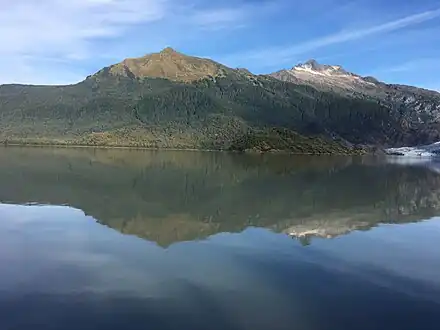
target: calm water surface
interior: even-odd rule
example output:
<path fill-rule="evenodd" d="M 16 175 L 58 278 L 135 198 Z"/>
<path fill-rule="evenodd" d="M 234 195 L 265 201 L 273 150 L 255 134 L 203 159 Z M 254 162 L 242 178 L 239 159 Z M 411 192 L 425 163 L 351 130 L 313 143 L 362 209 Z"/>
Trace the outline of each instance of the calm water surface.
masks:
<path fill-rule="evenodd" d="M 0 329 L 156 329 L 238 329 L 303 329 L 307 330 L 334 329 L 440 329 L 440 218 L 440 166 L 434 163 L 398 164 L 370 158 L 268 156 L 210 153 L 133 151 L 121 150 L 0 148 Z"/>

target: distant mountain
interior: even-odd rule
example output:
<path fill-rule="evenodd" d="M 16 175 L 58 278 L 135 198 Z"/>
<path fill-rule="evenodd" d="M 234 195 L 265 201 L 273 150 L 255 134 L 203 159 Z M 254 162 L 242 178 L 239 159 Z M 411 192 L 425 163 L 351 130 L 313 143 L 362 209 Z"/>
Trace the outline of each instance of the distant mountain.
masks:
<path fill-rule="evenodd" d="M 323 65 L 314 60 L 310 60 L 302 64 L 298 64 L 289 70 L 281 70 L 270 75 L 273 77 L 280 80 L 297 84 L 305 84 L 320 90 L 359 99 L 372 100 L 392 110 L 391 114 L 399 123 L 402 128 L 402 131 L 416 129 L 419 131 L 414 133 L 413 138 L 409 137 L 407 144 L 414 145 L 421 141 L 430 143 L 436 141 L 439 134 L 440 106 L 440 93 L 420 88 L 402 85 L 388 84 L 379 81 L 373 77 L 364 77 L 347 71 L 340 66 Z"/>
<path fill-rule="evenodd" d="M 315 60 L 310 60 L 302 64 L 298 64 L 289 70 L 282 70 L 270 75 L 280 80 L 301 84 L 307 84 L 322 90 L 347 94 L 354 97 L 357 93 L 368 94 L 374 94 L 375 89 L 379 89 L 377 85 L 378 81 L 374 81 L 373 78 L 365 79 L 362 77 L 347 71 L 338 65 L 326 65 L 320 64 Z"/>
<path fill-rule="evenodd" d="M 36 144 L 130 146 L 160 148 L 175 148 L 266 151 L 283 150 L 298 153 L 358 153 L 370 147 L 388 147 L 429 143 L 439 140 L 438 119 L 440 94 L 407 86 L 388 85 L 347 72 L 342 67 L 322 65 L 313 61 L 270 75 L 254 75 L 245 69 L 232 69 L 211 60 L 183 55 L 169 47 L 160 52 L 133 59 L 127 59 L 120 63 L 105 68 L 76 85 L 54 86 L 0 85 L 0 140 L 5 143 Z"/>

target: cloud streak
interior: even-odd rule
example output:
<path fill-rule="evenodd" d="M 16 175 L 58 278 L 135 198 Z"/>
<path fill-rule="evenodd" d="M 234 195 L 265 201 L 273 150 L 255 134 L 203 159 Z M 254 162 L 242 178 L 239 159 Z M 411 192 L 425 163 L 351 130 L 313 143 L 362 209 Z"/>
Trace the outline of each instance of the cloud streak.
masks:
<path fill-rule="evenodd" d="M 193 23 L 198 25 L 205 26 L 215 27 L 217 26 L 224 27 L 224 24 L 228 24 L 237 22 L 246 19 L 247 13 L 243 8 L 218 8 L 216 9 L 199 11 L 194 13 L 191 19 Z"/>
<path fill-rule="evenodd" d="M 27 0 L 21 0 L 12 3 L 8 0 L 0 0 L 0 42 L 8 47 L 1 47 L 0 55 L 11 54 L 47 53 L 51 51 L 62 56 L 84 50 L 87 46 L 87 42 L 95 38 L 111 37 L 120 34 L 128 26 L 143 22 L 156 21 L 164 17 L 165 11 L 165 0 L 78 0 L 74 1 L 52 0 L 39 1 Z"/>
<path fill-rule="evenodd" d="M 440 60 L 437 58 L 422 58 L 418 59 L 410 60 L 400 64 L 386 67 L 378 69 L 368 75 L 377 75 L 385 73 L 397 74 L 401 73 L 414 72 L 421 72 L 428 73 L 433 70 L 437 70 L 440 69 Z"/>
<path fill-rule="evenodd" d="M 113 38 L 122 34 L 131 26 L 142 23 L 159 21 L 165 16 L 167 0 L 77 0 L 73 1 L 57 0 L 22 0 L 18 1 L 0 0 L 0 42 L 2 46 L 0 50 L 0 65 L 1 79 L 0 83 L 63 83 L 67 81 L 76 81 L 82 72 L 71 72 L 67 70 L 65 65 L 59 65 L 63 61 L 75 61 L 82 60 L 90 56 L 90 50 L 96 39 Z M 50 63 L 45 59 L 57 59 Z"/>
<path fill-rule="evenodd" d="M 341 31 L 330 35 L 315 39 L 292 46 L 282 47 L 275 47 L 265 50 L 256 50 L 249 52 L 238 54 L 234 54 L 225 58 L 225 62 L 237 62 L 241 59 L 255 62 L 264 61 L 268 58 L 276 59 L 277 62 L 286 62 L 291 60 L 296 56 L 329 46 L 357 40 L 376 35 L 380 35 L 399 30 L 415 25 L 432 20 L 436 18 L 440 17 L 440 7 L 439 9 L 427 11 L 394 20 L 377 25 L 354 30 Z"/>
<path fill-rule="evenodd" d="M 188 19 L 190 23 L 212 30 L 230 29 L 247 26 L 248 24 L 258 22 L 259 19 L 264 16 L 275 13 L 284 8 L 284 2 L 280 0 L 275 1 L 263 2 L 257 4 L 251 3 L 253 4 L 242 3 L 234 6 L 230 4 L 224 7 L 215 7 L 207 9 L 197 10 L 189 14 Z"/>
<path fill-rule="evenodd" d="M 157 50 L 158 44 L 164 46 L 177 39 L 184 40 L 188 37 L 195 36 L 199 38 L 207 33 L 219 32 L 226 29 L 234 29 L 247 25 L 257 16 L 265 14 L 275 6 L 269 3 L 250 4 L 240 1 L 227 2 L 223 5 L 206 5 L 205 1 L 195 0 L 38 0 L 0 0 L 0 43 L 4 46 L 0 47 L 0 83 L 47 83 L 51 84 L 64 83 L 74 77 L 81 77 L 84 73 L 81 63 L 91 60 L 99 62 L 101 59 L 118 57 L 116 48 L 124 48 L 124 57 L 133 56 L 124 43 L 124 38 L 134 36 L 131 42 L 141 42 L 144 51 Z M 106 48 L 105 45 L 112 42 L 119 44 L 114 48 Z"/>

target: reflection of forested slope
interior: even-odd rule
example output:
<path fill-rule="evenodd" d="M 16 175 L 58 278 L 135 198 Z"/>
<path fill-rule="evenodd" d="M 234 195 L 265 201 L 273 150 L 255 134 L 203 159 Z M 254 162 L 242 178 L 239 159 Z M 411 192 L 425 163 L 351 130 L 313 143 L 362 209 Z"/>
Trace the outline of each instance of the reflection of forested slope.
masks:
<path fill-rule="evenodd" d="M 31 149 L 7 148 L 0 150 L 0 200 L 4 202 L 24 203 L 29 202 L 70 205 L 83 210 L 105 224 L 122 232 L 133 234 L 167 245 L 175 241 L 196 239 L 224 231 L 240 231 L 249 226 L 262 226 L 300 236 L 307 232 L 322 236 L 333 236 L 359 228 L 369 228 L 381 222 L 407 222 L 440 214 L 440 176 L 425 169 L 390 165 L 362 165 L 363 160 L 338 157 L 297 157 L 282 155 L 236 155 L 217 153 L 76 149 Z"/>

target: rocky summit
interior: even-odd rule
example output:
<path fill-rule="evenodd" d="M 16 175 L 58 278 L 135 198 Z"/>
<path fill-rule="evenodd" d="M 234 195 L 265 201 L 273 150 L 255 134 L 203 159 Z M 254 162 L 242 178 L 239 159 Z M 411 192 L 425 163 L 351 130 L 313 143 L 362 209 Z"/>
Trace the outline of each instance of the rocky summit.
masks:
<path fill-rule="evenodd" d="M 226 68 L 219 64 L 207 59 L 191 57 L 178 52 L 172 48 L 168 47 L 160 52 L 151 54 L 138 58 L 131 58 L 110 67 L 109 70 L 113 75 L 121 75 L 129 77 L 142 78 L 149 77 L 169 79 L 173 81 L 190 82 L 209 77 L 216 77 L 223 74 Z"/>
<path fill-rule="evenodd" d="M 364 153 L 375 149 L 432 143 L 440 140 L 440 93 L 409 86 L 385 84 L 372 77 L 363 77 L 349 72 L 339 65 L 325 65 L 313 60 L 269 75 L 255 75 L 243 68 L 233 69 L 208 59 L 185 55 L 171 48 L 167 48 L 159 52 L 126 60 L 101 70 L 75 85 L 57 86 L 0 85 L 0 140 L 7 144 L 47 144 L 226 150 L 243 151 L 286 151 L 294 153 L 329 154 L 343 154 Z"/>

